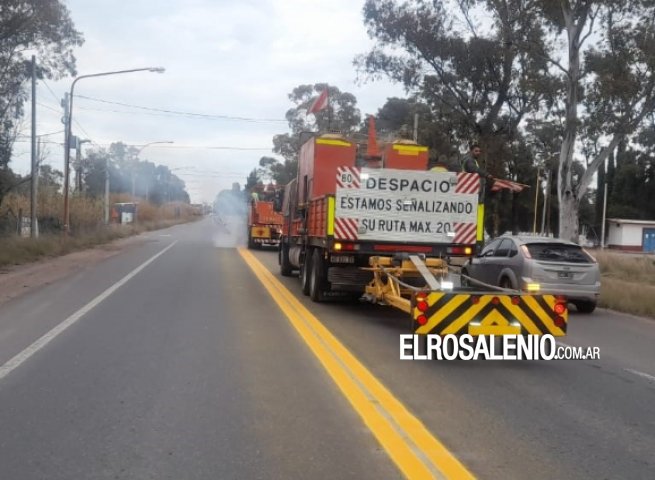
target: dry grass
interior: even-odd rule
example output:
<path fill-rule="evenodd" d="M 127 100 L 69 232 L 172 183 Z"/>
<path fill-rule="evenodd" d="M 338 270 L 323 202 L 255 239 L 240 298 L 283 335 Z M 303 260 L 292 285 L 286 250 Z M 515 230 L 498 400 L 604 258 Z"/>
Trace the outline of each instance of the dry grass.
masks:
<path fill-rule="evenodd" d="M 71 234 L 67 239 L 59 232 L 50 232 L 44 231 L 39 239 L 20 238 L 16 236 L 0 237 L 0 266 L 15 265 L 32 262 L 45 257 L 52 257 L 103 244 L 114 240 L 146 231 L 164 228 L 199 218 L 196 211 L 189 205 L 181 203 L 171 203 L 159 206 L 145 202 L 140 202 L 138 207 L 137 224 L 129 225 L 116 225 L 104 226 L 103 221 L 104 215 L 103 201 L 99 199 L 72 196 L 70 204 Z M 63 215 L 63 203 L 60 195 L 47 192 L 38 199 L 38 208 L 40 224 L 46 219 L 61 219 Z M 24 215 L 29 215 L 29 198 L 17 195 L 9 195 L 3 203 L 3 211 L 10 210 L 16 214 L 22 209 Z M 116 195 L 111 198 L 111 203 L 130 201 L 130 196 Z"/>
<path fill-rule="evenodd" d="M 599 263 L 601 271 L 601 287 L 600 306 L 628 313 L 655 318 L 655 257 L 647 255 L 628 254 L 605 251 L 598 251 L 593 253 Z"/>

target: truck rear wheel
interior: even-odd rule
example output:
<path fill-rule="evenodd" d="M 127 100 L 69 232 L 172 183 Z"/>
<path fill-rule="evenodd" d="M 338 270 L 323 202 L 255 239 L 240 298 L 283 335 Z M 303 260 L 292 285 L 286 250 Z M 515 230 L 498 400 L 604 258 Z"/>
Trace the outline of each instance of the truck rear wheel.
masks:
<path fill-rule="evenodd" d="M 321 255 L 320 249 L 315 249 L 312 256 L 311 260 L 310 283 L 310 290 L 309 294 L 311 299 L 315 302 L 321 302 L 325 300 L 324 292 L 328 289 L 326 270 L 325 267 L 325 263 Z"/>
<path fill-rule="evenodd" d="M 278 260 L 280 268 L 280 274 L 283 276 L 291 276 L 293 269 L 289 259 L 289 246 L 284 244 L 284 242 L 280 241 L 278 252 Z"/>
<path fill-rule="evenodd" d="M 250 227 L 248 227 L 248 231 L 247 244 L 248 249 L 254 249 L 256 246 L 255 242 L 253 241 L 252 234 Z"/>
<path fill-rule="evenodd" d="M 301 290 L 304 295 L 309 295 L 310 291 L 311 258 L 312 249 L 307 249 L 305 253 L 304 258 L 300 266 L 300 272 Z"/>

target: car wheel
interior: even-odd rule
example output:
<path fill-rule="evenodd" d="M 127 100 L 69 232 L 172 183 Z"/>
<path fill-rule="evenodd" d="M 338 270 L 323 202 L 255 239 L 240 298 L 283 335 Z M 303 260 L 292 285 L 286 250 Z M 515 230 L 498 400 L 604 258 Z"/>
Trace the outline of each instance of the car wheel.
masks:
<path fill-rule="evenodd" d="M 594 301 L 576 301 L 578 302 L 573 302 L 578 312 L 586 314 L 588 314 L 592 313 L 595 309 L 597 305 L 598 304 Z"/>
<path fill-rule="evenodd" d="M 289 246 L 284 244 L 285 243 L 280 242 L 278 252 L 278 258 L 280 269 L 280 274 L 283 276 L 291 276 L 293 269 L 289 259 Z"/>
<path fill-rule="evenodd" d="M 500 285 L 498 285 L 502 288 L 509 289 L 514 289 L 514 287 L 512 284 L 511 280 L 507 277 L 503 277 L 501 280 Z"/>
<path fill-rule="evenodd" d="M 301 264 L 300 269 L 301 290 L 304 295 L 309 295 L 310 289 L 311 260 L 311 256 L 312 250 L 308 249 L 305 254 L 305 258 Z"/>

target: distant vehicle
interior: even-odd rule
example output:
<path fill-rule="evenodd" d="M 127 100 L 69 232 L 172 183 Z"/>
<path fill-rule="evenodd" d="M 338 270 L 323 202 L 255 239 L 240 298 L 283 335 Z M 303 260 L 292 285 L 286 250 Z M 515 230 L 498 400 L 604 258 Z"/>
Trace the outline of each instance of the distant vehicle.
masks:
<path fill-rule="evenodd" d="M 506 288 L 525 291 L 537 291 L 543 294 L 547 293 L 566 296 L 569 302 L 575 305 L 579 312 L 590 313 L 595 310 L 600 292 L 600 271 L 596 260 L 580 246 L 563 240 L 546 237 L 518 236 L 507 235 L 496 238 L 487 244 L 478 255 L 468 260 L 462 268 L 462 274 L 485 283 Z M 461 280 L 466 283 L 466 279 Z"/>
<path fill-rule="evenodd" d="M 248 225 L 248 248 L 252 249 L 264 246 L 277 246 L 279 243 L 282 229 L 283 219 L 282 215 L 274 210 L 274 204 L 273 199 L 269 200 L 260 200 L 253 197 L 249 203 L 248 217 L 247 221 Z"/>

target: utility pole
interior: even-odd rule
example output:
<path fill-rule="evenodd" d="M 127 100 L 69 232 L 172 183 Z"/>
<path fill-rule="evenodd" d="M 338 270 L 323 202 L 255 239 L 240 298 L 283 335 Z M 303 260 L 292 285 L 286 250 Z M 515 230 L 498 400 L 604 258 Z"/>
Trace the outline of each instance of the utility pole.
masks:
<path fill-rule="evenodd" d="M 77 135 L 75 138 L 76 157 L 75 160 L 75 190 L 78 196 L 81 192 L 81 156 L 80 147 L 81 143 L 79 138 Z"/>
<path fill-rule="evenodd" d="M 415 113 L 414 115 L 414 119 L 413 138 L 414 142 L 418 142 L 418 125 L 419 117 L 418 113 Z"/>
<path fill-rule="evenodd" d="M 107 153 L 105 156 L 105 186 L 104 203 L 104 224 L 107 225 L 109 224 L 109 156 Z"/>
<path fill-rule="evenodd" d="M 38 238 L 38 232 L 36 225 L 37 219 L 37 186 L 38 170 L 37 163 L 36 112 L 36 60 L 34 55 L 32 55 L 31 62 L 31 78 L 32 84 L 31 113 L 31 184 L 30 219 L 30 234 L 31 238 Z"/>
<path fill-rule="evenodd" d="M 605 231 L 606 217 L 607 197 L 608 185 L 607 180 L 604 185 L 603 206 L 602 226 L 601 229 L 601 249 L 605 249 Z"/>
<path fill-rule="evenodd" d="M 540 182 L 540 175 L 541 167 L 538 167 L 537 172 L 536 182 L 535 189 L 535 195 L 534 214 L 533 229 L 533 233 L 536 233 L 537 216 L 538 204 L 538 197 Z"/>
<path fill-rule="evenodd" d="M 544 198 L 544 203 L 542 212 L 541 229 L 540 231 L 543 236 L 545 232 L 545 226 L 547 210 L 549 202 L 550 192 L 551 172 L 549 168 L 546 180 L 546 188 Z"/>
<path fill-rule="evenodd" d="M 69 184 L 70 168 L 69 164 L 71 143 L 70 140 L 71 135 L 69 94 L 66 92 L 62 101 L 62 106 L 64 110 L 65 139 L 64 144 L 65 151 L 64 154 L 64 229 L 65 234 L 69 234 Z"/>

